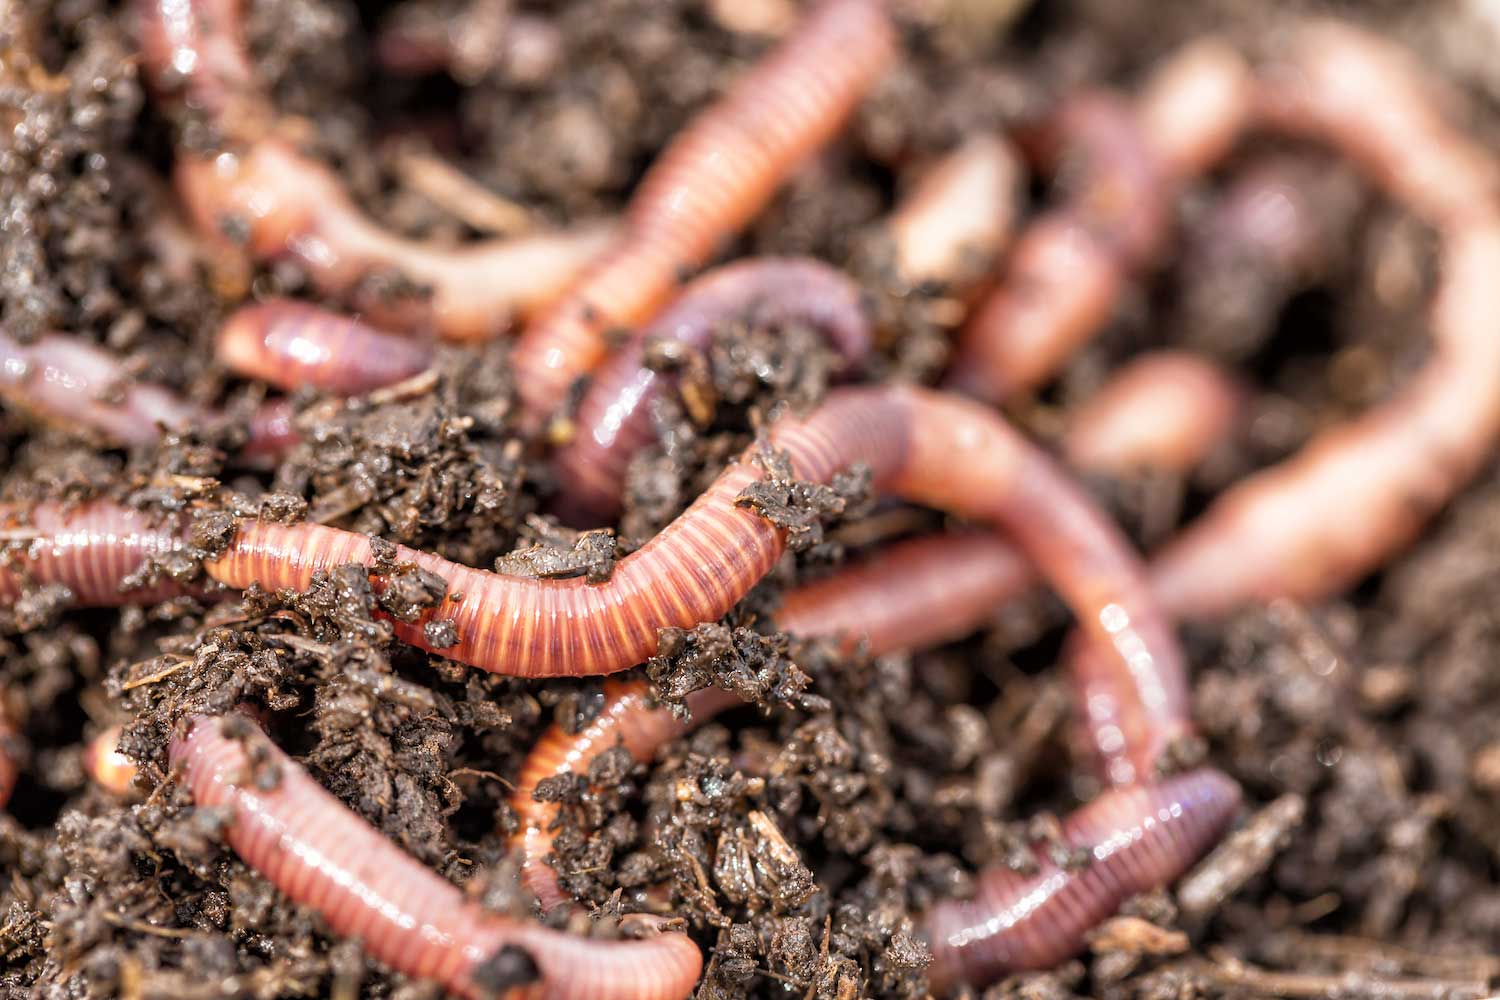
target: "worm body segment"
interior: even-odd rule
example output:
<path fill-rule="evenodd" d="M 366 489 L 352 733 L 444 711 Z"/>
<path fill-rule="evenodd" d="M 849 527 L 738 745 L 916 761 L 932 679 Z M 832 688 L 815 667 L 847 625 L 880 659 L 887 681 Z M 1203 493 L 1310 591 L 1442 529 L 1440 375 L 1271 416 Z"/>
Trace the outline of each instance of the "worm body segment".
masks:
<path fill-rule="evenodd" d="M 784 178 L 815 149 L 828 141 L 894 54 L 893 28 L 878 0 L 823 0 L 791 36 L 739 81 L 723 99 L 696 117 L 656 160 L 631 200 L 622 233 L 550 310 L 527 329 L 516 348 L 515 361 L 523 410 L 536 423 L 550 416 L 575 380 L 593 370 L 606 354 L 608 331 L 643 323 L 669 296 L 684 272 L 699 268 L 727 237 L 739 229 L 763 207 Z"/>
<path fill-rule="evenodd" d="M 1023 171 L 1014 149 L 999 135 L 978 135 L 969 139 L 939 160 L 906 194 L 885 225 L 895 256 L 894 264 L 899 280 L 910 289 L 928 285 L 965 287 L 989 269 L 1010 238 L 1019 210 Z"/>
<path fill-rule="evenodd" d="M 993 535 L 967 534 L 918 539 L 897 544 L 858 565 L 789 592 L 775 614 L 775 626 L 801 636 L 844 636 L 851 646 L 862 643 L 870 655 L 924 647 L 962 636 L 980 624 L 996 607 L 1031 583 L 1031 572 L 1009 544 Z M 689 696 L 690 721 L 678 720 L 669 710 L 653 707 L 643 681 L 605 683 L 605 706 L 590 724 L 574 734 L 555 724 L 537 741 L 522 767 L 510 800 L 523 825 L 512 841 L 522 857 L 522 879 L 547 910 L 566 899 L 556 872 L 545 861 L 552 850 L 558 805 L 533 798 L 539 781 L 563 773 L 584 773 L 600 753 L 620 745 L 639 762 L 652 761 L 661 746 L 740 702 L 736 696 L 712 687 Z"/>
<path fill-rule="evenodd" d="M 221 327 L 216 346 L 218 360 L 237 375 L 261 380 L 289 392 L 308 387 L 345 396 L 357 395 L 400 381 L 424 371 L 432 361 L 432 345 L 415 338 L 381 332 L 358 320 L 337 315 L 305 303 L 288 300 L 280 300 L 238 309 Z"/>
<path fill-rule="evenodd" d="M 230 817 L 224 836 L 235 852 L 292 900 L 317 911 L 337 935 L 359 938 L 368 953 L 392 968 L 415 977 L 435 980 L 457 995 L 474 998 L 494 997 L 498 986 L 486 982 L 486 964 L 507 948 L 519 948 L 535 968 L 535 980 L 503 994 L 518 1000 L 679 1000 L 690 993 L 702 966 L 698 948 L 683 934 L 666 934 L 633 943 L 585 940 L 484 912 L 453 885 L 435 875 L 346 808 L 246 720 L 198 716 L 185 736 L 173 740 L 170 755 L 198 806 L 225 810 Z"/>
<path fill-rule="evenodd" d="M 1107 321 L 1129 276 L 1152 258 L 1165 237 L 1167 198 L 1184 177 L 1210 165 L 1242 128 L 1253 106 L 1247 67 L 1236 52 L 1207 41 L 1187 49 L 1156 74 L 1127 120 L 1110 102 L 1095 99 L 1076 107 L 1059 125 L 1081 131 L 1085 175 L 1068 202 L 1037 220 L 1020 237 L 1002 284 L 977 309 L 964 330 L 949 385 L 995 403 L 1012 392 L 1040 384 Z"/>
<path fill-rule="evenodd" d="M 691 283 L 680 297 L 611 356 L 595 377 L 577 412 L 578 435 L 553 459 L 569 519 L 575 523 L 608 521 L 617 513 L 629 459 L 652 439 L 651 406 L 671 377 L 648 367 L 645 354 L 651 341 L 669 340 L 698 350 L 707 347 L 714 334 L 733 321 L 754 327 L 802 324 L 823 331 L 852 367 L 867 355 L 872 337 L 857 286 L 839 271 L 812 259 L 766 258 L 739 262 L 711 271 Z"/>
<path fill-rule="evenodd" d="M 1209 362 L 1185 352 L 1159 351 L 1135 358 L 1113 374 L 1105 385 L 1076 411 L 1067 434 L 1065 448 L 1070 463 L 1080 468 L 1118 473 L 1146 467 L 1179 472 L 1190 470 L 1226 437 L 1243 412 L 1244 393 L 1226 372 Z"/>
<path fill-rule="evenodd" d="M 925 915 L 922 925 L 935 960 L 928 970 L 936 993 L 963 982 L 986 985 L 1008 972 L 1048 968 L 1082 949 L 1085 934 L 1132 895 L 1169 884 L 1216 841 L 1239 808 L 1240 791 L 1233 781 L 1215 770 L 1199 770 L 1147 785 L 1107 791 L 1069 816 L 1062 827 L 1066 844 L 1090 852 L 1086 866 L 1071 871 L 1060 868 L 1043 849 L 1034 852 L 1037 873 L 1024 876 L 1001 866 L 980 873 L 974 899 L 939 903 Z"/>

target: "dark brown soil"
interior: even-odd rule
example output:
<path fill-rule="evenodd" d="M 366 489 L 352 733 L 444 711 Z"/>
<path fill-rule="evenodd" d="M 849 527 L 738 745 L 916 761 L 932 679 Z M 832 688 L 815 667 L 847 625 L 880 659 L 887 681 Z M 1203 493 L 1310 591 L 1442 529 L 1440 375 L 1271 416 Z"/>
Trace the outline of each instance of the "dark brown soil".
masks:
<path fill-rule="evenodd" d="M 425 997 L 434 991 L 379 969 L 237 861 L 164 774 L 166 735 L 183 713 L 259 703 L 275 738 L 343 801 L 427 865 L 502 909 L 528 909 L 513 887 L 506 783 L 545 726 L 582 724 L 602 703 L 597 682 L 526 683 L 475 671 L 395 644 L 376 608 L 399 616 L 434 600 L 433 582 L 415 573 L 377 599 L 362 571 L 347 569 L 295 597 L 252 592 L 241 602 L 183 600 L 119 612 L 70 612 L 58 593 L 31 592 L 0 620 L 0 681 L 24 774 L 0 830 L 0 997 Z M 975 868 L 1012 858 L 1095 786 L 1069 755 L 1066 700 L 1054 661 L 1066 616 L 1046 595 L 997 610 L 990 628 L 949 648 L 871 661 L 757 626 L 782 589 L 894 537 L 938 526 L 938 517 L 874 507 L 854 476 L 823 492 L 766 484 L 756 505 L 795 530 L 798 550 L 726 620 L 674 636 L 644 671 L 670 701 L 713 681 L 771 706 L 734 712 L 677 744 L 649 769 L 608 753 L 585 776 L 544 789 L 565 807 L 558 862 L 568 891 L 607 914 L 653 911 L 684 915 L 710 959 L 700 997 L 922 998 L 924 954 L 910 918 L 931 900 L 964 891 Z M 1245 783 L 1255 822 L 1180 893 L 1135 899 L 1079 963 L 1000 984 L 987 997 L 1485 996 L 1500 982 L 1500 891 L 1494 884 L 1500 833 L 1500 691 L 1500 478 L 1492 466 L 1406 557 L 1331 606 L 1251 608 L 1226 627 L 1190 631 L 1199 716 L 1213 762 Z M 203 506 L 323 521 L 509 572 L 600 575 L 680 511 L 778 405 L 808 406 L 826 390 L 832 366 L 810 333 L 731 330 L 685 373 L 685 400 L 660 421 L 660 445 L 636 460 L 618 537 L 570 534 L 538 516 L 555 486 L 512 428 L 507 344 L 446 355 L 435 380 L 397 398 L 351 404 L 301 398 L 309 439 L 272 471 L 233 461 L 239 427 L 183 436 L 128 453 L 0 411 L 4 499 L 108 495 L 163 512 Z M 485 0 L 248 0 L 255 53 L 282 109 L 310 120 L 309 138 L 373 214 L 409 234 L 458 237 L 473 230 L 406 182 L 399 164 L 415 149 L 450 160 L 496 193 L 560 222 L 618 209 L 654 151 L 769 42 L 726 27 L 695 0 L 568 0 L 516 3 L 556 27 L 556 52 L 504 54 L 409 78 L 381 74 L 372 54 L 384 24 L 448 24 Z M 34 51 L 41 74 L 0 73 L 0 320 L 15 337 L 55 328 L 99 340 L 146 378 L 244 414 L 262 393 L 215 367 L 211 337 L 233 300 L 162 250 L 173 130 L 135 76 L 131 17 L 108 0 L 0 0 L 0 52 Z M 848 137 L 797 178 L 733 252 L 810 252 L 850 269 L 879 303 L 888 334 L 866 378 L 931 377 L 945 362 L 948 340 L 929 298 L 891 296 L 870 227 L 892 204 L 901 151 L 941 150 L 967 131 L 1018 122 L 1081 80 L 1131 85 L 1172 46 L 1210 26 L 1254 44 L 1275 5 L 1245 0 L 1041 0 L 1008 25 L 1001 0 L 913 0 L 906 62 L 867 105 Z M 1343 257 L 1318 287 L 1295 294 L 1268 283 L 1274 324 L 1251 341 L 1213 337 L 1212 296 L 1184 294 L 1202 274 L 1176 265 L 1134 290 L 1115 322 L 1044 395 L 1014 403 L 1011 415 L 1049 441 L 1069 408 L 1139 348 L 1179 343 L 1237 360 L 1260 388 L 1250 429 L 1186 482 L 1157 476 L 1090 484 L 1140 542 L 1159 542 L 1229 481 L 1295 450 L 1313 431 L 1378 402 L 1421 361 L 1432 238 L 1398 212 L 1373 199 L 1342 232 Z M 1495 43 L 1464 0 L 1347 3 L 1335 6 L 1407 41 L 1478 100 L 1478 130 L 1500 135 Z M 143 767 L 136 800 L 123 804 L 90 785 L 79 762 L 83 741 L 111 722 L 127 722 L 122 748 Z M 267 267 L 253 276 L 254 293 L 312 295 L 295 267 Z M 1223 181 L 1211 177 L 1182 201 L 1187 230 Z M 926 23 L 923 10 L 962 10 L 959 28 Z M 198 525 L 206 548 L 229 521 L 211 512 Z"/>

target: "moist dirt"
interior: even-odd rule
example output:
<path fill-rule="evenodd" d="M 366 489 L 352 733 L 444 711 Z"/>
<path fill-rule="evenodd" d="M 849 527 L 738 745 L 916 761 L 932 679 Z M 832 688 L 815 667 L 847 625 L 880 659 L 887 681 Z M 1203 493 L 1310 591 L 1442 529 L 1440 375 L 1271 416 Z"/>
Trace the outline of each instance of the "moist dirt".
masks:
<path fill-rule="evenodd" d="M 383 971 L 240 863 L 166 772 L 168 737 L 186 715 L 259 705 L 269 733 L 343 802 L 425 864 L 500 912 L 531 915 L 504 844 L 518 821 L 505 799 L 525 753 L 548 725 L 584 726 L 604 703 L 597 681 L 518 682 L 396 644 L 386 616 L 410 619 L 442 596 L 443 582 L 409 571 L 378 596 L 362 569 L 343 568 L 301 593 L 216 594 L 210 584 L 156 607 L 78 613 L 58 588 L 34 588 L 0 616 L 0 680 L 23 776 L 0 826 L 0 998 L 432 997 L 435 989 Z M 193 551 L 152 571 L 190 580 L 242 515 L 328 523 L 513 574 L 601 578 L 684 508 L 780 409 L 814 405 L 839 369 L 812 330 L 724 327 L 706 351 L 652 358 L 682 377 L 656 413 L 657 441 L 631 464 L 625 510 L 614 533 L 572 533 L 543 516 L 556 490 L 536 443 L 516 431 L 507 343 L 444 352 L 430 376 L 356 401 L 294 396 L 302 442 L 271 468 L 235 457 L 263 388 L 231 378 L 213 359 L 214 331 L 245 294 L 317 296 L 296 266 L 216 267 L 180 223 L 169 181 L 173 139 L 202 125 L 168 118 L 137 77 L 131 13 L 105 0 L 0 0 L 0 320 L 11 337 L 63 330 L 108 346 L 141 378 L 223 411 L 225 420 L 130 451 L 0 410 L 3 500 L 108 498 L 193 522 Z M 582 907 L 551 919 L 582 934 L 631 934 L 642 913 L 681 917 L 707 956 L 699 997 L 923 998 L 927 956 L 913 919 L 931 901 L 967 892 L 980 865 L 1028 863 L 1031 845 L 1056 840 L 1055 816 L 1096 790 L 1074 752 L 1056 656 L 1067 622 L 1060 602 L 1042 593 L 1002 607 L 975 637 L 928 652 L 874 659 L 768 628 L 781 592 L 892 540 L 943 526 L 934 514 L 877 505 L 857 469 L 825 488 L 797 482 L 767 454 L 767 478 L 745 500 L 794 538 L 786 560 L 724 621 L 670 632 L 644 672 L 668 704 L 712 682 L 754 701 L 671 745 L 650 768 L 607 752 L 583 775 L 545 782 L 538 794 L 563 805 L 554 863 Z M 1492 464 L 1412 548 L 1344 600 L 1316 607 L 1277 603 L 1186 634 L 1207 758 L 1246 786 L 1250 820 L 1176 892 L 1139 897 L 1099 930 L 1082 959 L 983 991 L 990 998 L 1269 996 L 1480 997 L 1499 983 L 1500 853 L 1500 560 L 1500 478 Z M 308 150 L 336 167 L 361 205 L 394 230 L 434 240 L 472 239 L 516 220 L 563 223 L 617 211 L 655 152 L 782 30 L 789 0 L 562 0 L 556 4 L 483 0 L 247 0 L 254 57 Z M 1077 356 L 1052 388 L 1006 407 L 1028 432 L 1055 444 L 1072 409 L 1141 348 L 1182 345 L 1234 364 L 1253 385 L 1252 420 L 1193 474 L 1093 478 L 1088 485 L 1141 545 L 1158 544 L 1233 480 L 1291 453 L 1317 431 L 1380 402 L 1422 363 L 1433 237 L 1361 186 L 1324 200 L 1327 255 L 1313 281 L 1213 265 L 1225 235 L 1204 224 L 1238 160 L 1178 200 L 1184 251 L 1130 290 L 1107 331 Z M 916 164 L 972 132 L 1024 125 L 1081 84 L 1133 87 L 1174 46 L 1210 28 L 1264 47 L 1278 6 L 1245 0 L 909 0 L 902 4 L 907 57 L 867 101 L 843 139 L 807 166 L 726 254 L 813 253 L 855 274 L 880 320 L 879 348 L 859 379 L 931 379 L 946 364 L 956 303 L 939 288 L 899 288 L 876 228 Z M 1402 40 L 1474 98 L 1478 133 L 1500 135 L 1497 29 L 1478 2 L 1351 2 L 1326 5 Z M 92 786 L 82 766 L 84 741 L 115 722 L 141 775 L 128 802 Z M 413 163 L 462 171 L 485 195 L 456 201 Z M 1287 148 L 1322 185 L 1337 166 L 1317 150 Z M 527 979 L 530 960 L 516 953 L 492 969 L 496 983 Z"/>

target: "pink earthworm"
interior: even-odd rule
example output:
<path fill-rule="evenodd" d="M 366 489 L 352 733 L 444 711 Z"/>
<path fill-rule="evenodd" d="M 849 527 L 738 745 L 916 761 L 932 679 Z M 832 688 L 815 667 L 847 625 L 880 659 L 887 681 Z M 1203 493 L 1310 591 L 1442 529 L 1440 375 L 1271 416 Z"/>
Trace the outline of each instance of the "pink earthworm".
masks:
<path fill-rule="evenodd" d="M 85 428 L 116 444 L 139 445 L 157 441 L 163 429 L 180 430 L 225 419 L 211 408 L 190 402 L 165 387 L 137 381 L 118 358 L 97 346 L 64 333 L 48 333 L 29 345 L 0 334 L 0 397 L 8 404 L 47 423 L 70 429 Z M 422 371 L 431 360 L 431 347 L 414 339 L 382 333 L 363 324 L 305 304 L 283 301 L 240 309 L 227 320 L 219 341 L 220 360 L 241 374 L 264 379 L 284 389 L 312 387 L 343 394 L 367 391 Z M 249 439 L 240 452 L 245 458 L 278 457 L 296 440 L 290 407 L 282 400 L 264 402 L 249 418 Z"/>
<path fill-rule="evenodd" d="M 558 292 L 610 239 L 610 226 L 588 225 L 569 231 L 447 247 L 408 240 L 386 230 L 361 213 L 334 172 L 300 153 L 288 138 L 275 134 L 276 118 L 244 47 L 241 0 L 138 0 L 143 64 L 154 89 L 209 117 L 232 146 L 212 157 L 190 149 L 179 150 L 176 183 L 198 231 L 222 245 L 227 221 L 245 228 L 245 244 L 256 257 L 297 260 L 323 292 L 343 295 L 374 270 L 394 270 L 431 290 L 431 310 L 421 310 L 416 325 L 432 324 L 445 338 L 462 339 L 489 337 L 505 330 L 517 315 L 538 307 Z M 406 310 L 390 310 L 389 320 L 411 322 Z"/>
<path fill-rule="evenodd" d="M 1165 471 L 1186 472 L 1195 466 L 1227 436 L 1243 415 L 1246 393 L 1227 372 L 1207 360 L 1185 352 L 1164 350 L 1140 355 L 1115 372 L 1101 389 L 1073 412 L 1065 441 L 1065 453 L 1071 465 L 1092 471 L 1121 473 L 1148 467 Z"/>
<path fill-rule="evenodd" d="M 1395 198 L 1432 224 L 1442 235 L 1441 276 L 1430 316 L 1435 349 L 1429 361 L 1393 399 L 1356 420 L 1322 433 L 1292 459 L 1237 484 L 1157 554 L 1152 567 L 1152 589 L 1176 612 L 1195 617 L 1217 616 L 1245 601 L 1285 596 L 1314 601 L 1346 587 L 1414 538 L 1427 518 L 1471 478 L 1500 435 L 1500 337 L 1494 336 L 1494 317 L 1500 314 L 1500 213 L 1497 209 L 1500 169 L 1486 151 L 1449 126 L 1415 62 L 1396 48 L 1350 26 L 1320 21 L 1301 24 L 1261 91 L 1260 112 L 1265 126 L 1333 145 L 1367 171 Z"/>
<path fill-rule="evenodd" d="M 1086 933 L 1117 909 L 1130 896 L 1169 884 L 1217 840 L 1238 811 L 1241 793 L 1236 783 L 1218 771 L 1203 769 L 1167 778 L 1158 783 L 1110 790 L 1068 816 L 1062 827 L 1066 845 L 1089 853 L 1085 867 L 1061 869 L 1044 848 L 1033 851 L 1037 872 L 1023 875 L 1000 865 L 980 873 L 973 900 L 939 902 L 923 916 L 920 923 L 934 958 L 928 972 L 934 992 L 940 994 L 960 983 L 988 984 L 1008 972 L 1050 968 L 1083 948 Z"/>
<path fill-rule="evenodd" d="M 382 332 L 360 321 L 293 300 L 279 299 L 239 309 L 224 322 L 217 337 L 216 356 L 222 365 L 239 375 L 260 380 L 286 391 L 309 387 L 343 396 L 359 395 L 426 371 L 433 359 L 433 344 L 418 338 Z"/>
<path fill-rule="evenodd" d="M 895 544 L 865 562 L 787 593 L 774 616 L 774 626 L 803 637 L 842 637 L 850 647 L 861 645 L 871 656 L 934 645 L 965 635 L 1003 602 L 1032 583 L 1032 572 L 1009 544 L 992 534 L 960 534 L 918 539 Z M 535 788 L 542 779 L 565 773 L 584 773 L 600 753 L 621 744 L 639 762 L 649 762 L 663 745 L 727 709 L 743 703 L 737 696 L 713 687 L 689 695 L 690 722 L 677 719 L 669 710 L 654 707 L 644 681 L 606 681 L 604 707 L 588 725 L 574 734 L 555 724 L 537 741 L 522 767 L 509 801 L 523 823 L 511 842 L 522 858 L 522 880 L 547 910 L 566 899 L 555 871 L 545 860 L 552 850 L 558 805 L 534 799 Z"/>
<path fill-rule="evenodd" d="M 170 757 L 198 806 L 227 814 L 224 837 L 237 854 L 294 902 L 317 911 L 335 934 L 359 939 L 367 955 L 415 978 L 435 980 L 456 996 L 475 998 L 503 995 L 520 1000 L 678 1000 L 689 995 L 701 970 L 701 952 L 684 933 L 667 933 L 637 941 L 586 940 L 482 910 L 459 889 L 425 868 L 352 812 L 267 739 L 249 718 L 196 716 L 171 743 Z M 494 982 L 495 964 L 510 955 L 534 968 L 534 977 L 523 983 Z"/>
<path fill-rule="evenodd" d="M 1020 210 L 1024 170 L 1012 145 L 1000 135 L 984 134 L 971 137 L 937 160 L 901 199 L 884 226 L 892 248 L 896 281 L 910 290 L 930 286 L 965 292 L 991 268 L 1012 236 Z"/>
<path fill-rule="evenodd" d="M 1004 529 L 1074 609 L 1083 631 L 1110 653 L 1102 658 L 1123 692 L 1150 717 L 1154 748 L 1189 731 L 1186 683 L 1180 649 L 1146 586 L 1144 570 L 1118 531 L 1053 461 L 985 406 L 927 390 L 888 386 L 836 390 L 807 419 L 782 419 L 771 431 L 769 443 L 785 452 L 796 475 L 820 483 L 856 462 L 871 468 L 875 488 Z M 448 595 L 412 620 L 392 623 L 402 641 L 474 666 L 521 677 L 609 674 L 652 656 L 662 627 L 689 627 L 719 618 L 771 569 L 785 548 L 781 531 L 737 500 L 761 474 L 750 460 L 730 466 L 690 508 L 638 551 L 620 561 L 608 583 L 508 577 L 460 565 L 430 554 L 398 546 L 392 555 L 397 569 L 410 564 L 446 580 Z M 244 521 L 227 549 L 204 563 L 208 577 L 233 588 L 306 588 L 316 573 L 349 563 L 374 564 L 370 538 L 324 525 Z M 16 589 L 21 571 L 35 579 L 65 571 L 83 575 L 118 604 L 118 579 L 139 561 L 119 556 L 113 546 L 92 556 L 76 550 L 29 567 L 23 559 L 6 585 Z M 450 622 L 459 639 L 452 646 L 434 647 L 425 625 L 433 620 Z M 92 567 L 107 556 L 117 567 L 111 588 Z M 96 503 L 86 513 L 108 524 L 119 509 Z M 154 545 L 171 545 L 170 529 L 161 528 Z M 41 537 L 31 550 L 45 556 L 53 550 Z M 372 574 L 377 588 L 385 585 L 383 571 Z"/>
<path fill-rule="evenodd" d="M 879 0 L 822 0 L 790 36 L 734 85 L 727 95 L 697 116 L 656 159 L 632 197 L 621 233 L 547 313 L 532 323 L 520 338 L 514 358 L 523 411 L 534 425 L 551 417 L 574 382 L 594 370 L 608 351 L 608 333 L 645 322 L 670 297 L 684 273 L 697 268 L 767 203 L 784 178 L 815 150 L 829 140 L 894 55 L 894 30 Z"/>
<path fill-rule="evenodd" d="M 689 284 L 679 298 L 614 352 L 597 373 L 575 416 L 578 434 L 554 456 L 554 468 L 560 482 L 562 513 L 571 524 L 595 524 L 609 521 L 618 511 L 629 460 L 652 438 L 651 407 L 671 378 L 652 369 L 646 362 L 647 349 L 653 341 L 671 341 L 695 349 L 706 349 L 714 334 L 734 322 L 756 327 L 808 326 L 824 332 L 850 368 L 867 356 L 871 340 L 870 324 L 857 286 L 839 271 L 816 260 L 801 258 L 752 258 L 712 270 Z"/>
<path fill-rule="evenodd" d="M 162 387 L 135 382 L 115 356 L 85 341 L 60 333 L 47 333 L 29 345 L 0 334 L 0 395 L 6 403 L 47 422 L 67 427 L 85 427 L 113 441 L 132 446 L 157 440 L 163 427 L 185 428 L 203 420 L 206 412 Z"/>
<path fill-rule="evenodd" d="M 1012 253 L 1001 285 L 978 307 L 963 331 L 949 385 L 990 402 L 1043 381 L 1107 321 L 1130 274 L 1152 260 L 1165 236 L 1167 199 L 1174 188 L 1224 154 L 1249 117 L 1253 104 L 1248 67 L 1236 52 L 1213 40 L 1188 46 L 1153 78 L 1127 118 L 1118 107 L 1097 97 L 1064 114 L 1060 125 L 1078 129 L 1087 155 L 1082 183 L 1066 204 L 1041 216 L 1024 231 Z"/>

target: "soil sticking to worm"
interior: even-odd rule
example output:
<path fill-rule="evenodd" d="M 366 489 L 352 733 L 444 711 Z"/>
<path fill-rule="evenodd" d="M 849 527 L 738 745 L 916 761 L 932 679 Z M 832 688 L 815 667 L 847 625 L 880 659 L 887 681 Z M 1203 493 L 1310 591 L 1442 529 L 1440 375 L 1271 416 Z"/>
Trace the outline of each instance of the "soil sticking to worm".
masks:
<path fill-rule="evenodd" d="M 398 644 L 380 613 L 409 618 L 442 597 L 444 582 L 413 572 L 377 596 L 362 569 L 329 572 L 304 593 L 212 594 L 115 612 L 70 612 L 65 593 L 35 588 L 0 617 L 0 674 L 23 776 L 0 828 L 0 997 L 430 997 L 434 989 L 382 970 L 239 862 L 166 774 L 167 735 L 184 715 L 262 705 L 270 734 L 343 802 L 425 864 L 500 911 L 530 913 L 504 842 L 518 820 L 505 801 L 524 754 L 548 725 L 584 726 L 603 703 L 597 681 L 525 682 L 483 673 Z M 678 513 L 781 408 L 807 409 L 839 367 L 812 330 L 724 328 L 704 353 L 656 358 L 683 378 L 655 415 L 657 442 L 631 464 L 626 507 L 615 534 L 572 534 L 541 515 L 558 487 L 516 430 L 506 343 L 444 354 L 431 378 L 359 401 L 296 396 L 303 442 L 271 470 L 233 459 L 262 388 L 233 379 L 213 362 L 213 332 L 244 294 L 317 296 L 295 265 L 257 267 L 236 280 L 183 254 L 167 181 L 175 129 L 136 76 L 132 18 L 106 0 L 0 0 L 7 71 L 0 79 L 0 320 L 17 339 L 55 328 L 99 341 L 146 379 L 224 408 L 231 420 L 128 452 L 0 411 L 4 500 L 115 498 L 141 509 L 191 518 L 201 551 L 223 545 L 232 513 L 329 523 L 515 574 L 601 577 Z M 965 641 L 920 654 L 873 659 L 767 628 L 781 592 L 891 541 L 943 526 L 935 514 L 877 505 L 854 473 L 825 490 L 775 480 L 758 486 L 756 509 L 793 530 L 793 553 L 725 620 L 670 634 L 644 672 L 668 703 L 713 683 L 755 700 L 674 744 L 649 768 L 616 751 L 538 793 L 563 805 L 554 865 L 595 919 L 570 918 L 580 933 L 629 934 L 634 913 L 681 915 L 708 958 L 699 997 L 922 998 L 927 957 L 912 917 L 933 900 L 965 893 L 978 866 L 1024 860 L 1058 815 L 1096 790 L 1074 758 L 1057 653 L 1067 622 L 1059 602 L 1041 594 L 997 609 L 989 626 Z M 1225 627 L 1188 630 L 1196 706 L 1210 761 L 1245 784 L 1254 822 L 1182 890 L 1134 899 L 1076 962 L 995 985 L 983 997 L 1484 996 L 1500 985 L 1500 891 L 1493 882 L 1500 845 L 1500 478 L 1491 467 L 1405 555 L 1340 603 L 1248 609 Z M 562 222 L 617 211 L 656 150 L 782 31 L 790 0 L 574 0 L 509 5 L 548 27 L 526 45 L 449 45 L 508 5 L 489 0 L 246 0 L 254 54 L 282 109 L 305 120 L 304 146 L 338 170 L 364 208 L 398 231 L 442 241 L 479 236 L 496 216 Z M 1254 2 L 917 0 L 904 4 L 907 58 L 866 103 L 843 139 L 805 168 L 727 254 L 810 252 L 856 274 L 885 324 L 865 380 L 931 378 L 948 357 L 942 291 L 892 289 L 874 224 L 891 207 L 902 168 L 974 131 L 1018 125 L 1082 82 L 1133 87 L 1167 51 L 1210 27 L 1252 46 L 1268 37 L 1271 5 Z M 1318 285 L 1283 303 L 1274 283 L 1203 295 L 1204 273 L 1174 263 L 1131 290 L 1111 325 L 1048 390 L 1006 406 L 1028 432 L 1056 443 L 1072 409 L 1141 348 L 1184 345 L 1236 363 L 1256 384 L 1246 429 L 1191 476 L 1093 478 L 1089 486 L 1141 545 L 1161 542 L 1229 482 L 1291 453 L 1316 431 L 1380 402 L 1420 364 L 1433 241 L 1421 227 L 1376 199 L 1338 216 L 1339 260 Z M 1462 0 L 1420 5 L 1346 2 L 1337 9 L 1407 43 L 1477 100 L 1480 133 L 1500 134 L 1493 16 Z M 84 741 L 114 722 L 142 775 L 125 803 L 91 785 L 80 762 Z M 403 39 L 435 39 L 444 63 L 402 74 L 382 68 L 381 53 Z M 445 200 L 413 163 L 465 172 L 494 203 Z M 1229 312 L 1260 295 L 1274 324 L 1248 343 Z M 1187 233 L 1223 185 L 1216 175 L 1178 200 Z M 192 578 L 193 557 L 153 570 Z"/>

